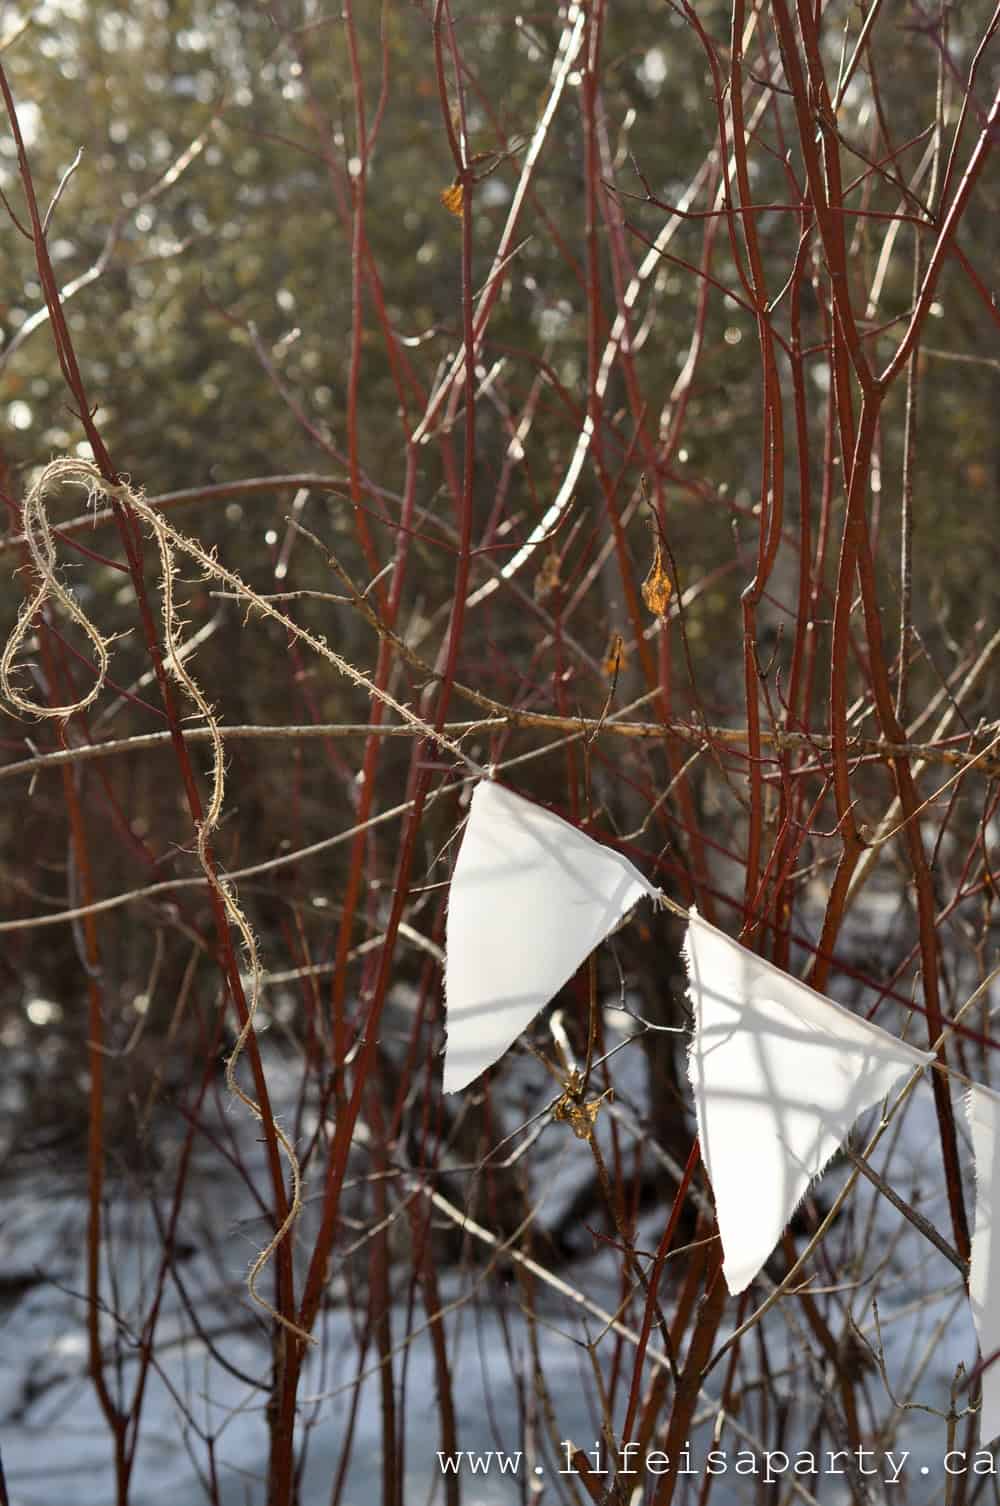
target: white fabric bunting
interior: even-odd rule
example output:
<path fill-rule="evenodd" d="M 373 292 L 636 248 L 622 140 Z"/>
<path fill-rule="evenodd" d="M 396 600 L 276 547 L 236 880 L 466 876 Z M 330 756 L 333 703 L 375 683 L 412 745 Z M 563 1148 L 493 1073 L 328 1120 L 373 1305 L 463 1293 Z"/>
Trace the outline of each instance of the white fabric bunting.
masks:
<path fill-rule="evenodd" d="M 740 1294 L 758 1274 L 811 1182 L 818 1178 L 861 1114 L 888 1095 L 905 1072 L 921 1069 L 934 1059 L 792 978 L 712 926 L 691 909 L 684 948 L 694 1029 L 687 1060 L 703 1161 L 711 1181 L 724 1256 L 723 1272 L 730 1294 Z M 664 898 L 627 858 L 584 835 L 569 823 L 488 779 L 477 784 L 451 883 L 447 918 L 445 982 L 447 1013 L 444 1092 L 460 1092 L 496 1061 L 643 897 Z M 1000 1094 L 973 1084 L 965 1098 L 976 1165 L 977 1202 L 969 1281 L 970 1303 L 983 1360 L 980 1435 L 984 1448 L 1000 1431 L 1000 1297 L 1000 1238 L 994 1239 L 994 1207 L 1000 1207 Z"/>
<path fill-rule="evenodd" d="M 744 948 L 692 912 L 684 947 L 695 1026 L 687 1067 L 695 1101 L 702 1157 L 712 1184 L 724 1254 L 724 1275 L 731 1294 L 743 1291 L 762 1267 L 802 1197 L 846 1137 L 857 1117 L 889 1093 L 903 1072 L 926 1065 L 932 1058 L 844 1009 Z"/>
<path fill-rule="evenodd" d="M 662 896 L 626 858 L 586 836 L 564 820 L 491 781 L 481 781 L 473 792 L 469 817 L 452 878 L 447 918 L 445 985 L 447 1012 L 447 1039 L 443 1088 L 448 1093 L 461 1090 L 492 1065 L 641 898 Z"/>
<path fill-rule="evenodd" d="M 984 1367 L 981 1376 L 982 1397 L 980 1419 L 980 1438 L 983 1448 L 1000 1433 L 1000 1358 L 993 1359 L 1000 1347 L 1000 1241 L 994 1237 L 994 1209 L 1000 1208 L 1000 1156 L 997 1151 L 1000 1128 L 1000 1097 L 988 1088 L 975 1085 L 969 1088 L 966 1103 L 976 1168 L 976 1209 L 969 1278 L 969 1298 Z"/>

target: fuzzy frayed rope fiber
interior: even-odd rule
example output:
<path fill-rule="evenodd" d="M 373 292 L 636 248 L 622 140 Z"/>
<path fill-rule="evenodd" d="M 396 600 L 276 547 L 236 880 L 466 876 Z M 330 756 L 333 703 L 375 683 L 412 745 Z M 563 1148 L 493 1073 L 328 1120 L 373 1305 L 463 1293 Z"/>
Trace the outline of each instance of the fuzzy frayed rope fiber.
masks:
<path fill-rule="evenodd" d="M 261 1106 L 240 1087 L 234 1072 L 254 1027 L 262 977 L 257 941 L 232 885 L 217 871 L 209 843 L 221 819 L 225 788 L 224 735 L 211 707 L 184 661 L 175 596 L 178 553 L 198 563 L 205 578 L 223 582 L 251 609 L 279 623 L 292 636 L 321 656 L 343 677 L 394 712 L 419 735 L 426 737 L 474 772 L 481 772 L 460 746 L 379 687 L 330 647 L 325 640 L 300 626 L 255 591 L 199 543 L 173 527 L 127 481 L 110 482 L 86 459 L 56 458 L 43 469 L 22 505 L 24 534 L 37 583 L 24 602 L 0 658 L 0 694 L 21 715 L 66 720 L 94 703 L 104 687 L 110 663 L 110 640 L 91 621 L 60 578 L 48 505 L 53 495 L 68 485 L 86 489 L 89 505 L 103 495 L 131 509 L 147 526 L 158 549 L 166 670 L 178 684 L 209 731 L 213 753 L 210 798 L 197 830 L 197 854 L 206 879 L 220 900 L 228 920 L 240 937 L 250 983 L 246 1017 L 226 1066 L 227 1089 L 262 1123 Z M 68 705 L 53 706 L 32 699 L 14 683 L 18 656 L 28 642 L 37 613 L 55 604 L 84 632 L 95 652 L 96 678 L 86 694 Z M 289 1211 L 269 1244 L 253 1261 L 246 1281 L 251 1298 L 277 1322 L 306 1343 L 313 1337 L 281 1314 L 257 1290 L 258 1279 L 280 1245 L 289 1236 L 302 1210 L 301 1174 L 295 1150 L 279 1124 L 272 1118 L 275 1137 L 290 1171 Z"/>

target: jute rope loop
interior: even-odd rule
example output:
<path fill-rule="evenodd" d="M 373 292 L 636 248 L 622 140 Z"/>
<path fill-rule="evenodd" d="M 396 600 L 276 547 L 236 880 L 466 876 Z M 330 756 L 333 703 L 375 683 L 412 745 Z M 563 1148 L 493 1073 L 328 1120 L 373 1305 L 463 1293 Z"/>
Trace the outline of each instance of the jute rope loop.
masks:
<path fill-rule="evenodd" d="M 411 727 L 480 775 L 485 772 L 457 743 L 419 717 L 328 646 L 326 640 L 301 627 L 245 583 L 199 543 L 176 529 L 127 482 L 108 483 L 90 461 L 65 457 L 49 462 L 31 489 L 23 508 L 25 538 L 40 582 L 24 604 L 0 659 L 0 692 L 14 708 L 29 716 L 68 718 L 91 705 L 103 689 L 108 669 L 110 639 L 93 624 L 59 578 L 47 503 L 52 494 L 65 485 L 79 485 L 87 491 L 89 504 L 102 494 L 123 503 L 142 519 L 154 539 L 158 552 L 166 669 L 184 692 L 208 730 L 213 754 L 210 796 L 196 833 L 198 858 L 207 880 L 240 938 L 249 982 L 246 1017 L 225 1068 L 228 1091 L 260 1122 L 264 1122 L 260 1105 L 238 1085 L 236 1067 L 251 1035 L 261 991 L 262 975 L 257 941 L 232 885 L 217 871 L 210 849 L 211 836 L 219 825 L 225 793 L 224 735 L 213 710 L 186 664 L 175 597 L 178 552 L 197 562 L 206 578 L 222 581 L 252 608 L 272 619 L 331 664 L 338 673 L 400 716 Z M 86 695 L 70 705 L 54 707 L 29 699 L 12 683 L 16 660 L 38 611 L 51 600 L 58 602 L 94 645 L 98 675 Z M 306 1344 L 314 1342 L 312 1336 L 280 1313 L 258 1291 L 259 1278 L 279 1246 L 290 1234 L 302 1210 L 301 1174 L 296 1153 L 288 1137 L 272 1115 L 275 1138 L 288 1167 L 291 1182 L 288 1212 L 269 1244 L 252 1262 L 246 1281 L 251 1298 L 279 1324 Z"/>
<path fill-rule="evenodd" d="M 40 718 L 68 718 L 92 704 L 100 694 L 106 678 L 109 662 L 108 641 L 91 622 L 60 578 L 57 567 L 55 543 L 46 506 L 48 495 L 62 485 L 75 482 L 87 488 L 89 502 L 101 491 L 119 490 L 106 487 L 98 473 L 87 462 L 61 458 L 46 466 L 27 495 L 22 508 L 25 538 L 38 581 L 33 593 L 22 603 L 17 620 L 0 657 L 0 690 L 9 703 L 25 714 Z M 77 701 L 62 706 L 54 706 L 28 698 L 14 683 L 15 660 L 30 633 L 34 617 L 51 600 L 56 601 L 84 633 L 93 646 L 97 663 L 97 675 L 89 691 Z"/>

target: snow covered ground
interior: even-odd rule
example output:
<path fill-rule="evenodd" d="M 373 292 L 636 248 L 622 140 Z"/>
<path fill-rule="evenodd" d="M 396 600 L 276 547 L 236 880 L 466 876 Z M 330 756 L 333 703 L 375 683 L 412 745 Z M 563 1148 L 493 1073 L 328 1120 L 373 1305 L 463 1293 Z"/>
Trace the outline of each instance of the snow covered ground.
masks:
<path fill-rule="evenodd" d="M 840 1473 L 791 1473 L 797 1450 L 808 1450 L 829 1378 L 818 1361 L 810 1371 L 797 1362 L 810 1338 L 798 1303 L 787 1299 L 772 1310 L 742 1352 L 745 1393 L 718 1438 L 716 1401 L 726 1366 L 713 1371 L 690 1443 L 690 1474 L 682 1478 L 675 1502 L 695 1502 L 712 1447 L 722 1453 L 711 1498 L 721 1506 L 766 1499 L 823 1501 L 896 1500 L 933 1506 L 945 1499 L 949 1393 L 958 1366 L 976 1361 L 972 1324 L 957 1272 L 868 1183 L 860 1183 L 826 1243 L 828 1281 L 874 1350 L 882 1341 L 884 1373 L 863 1353 L 862 1424 L 873 1450 L 861 1485 Z M 179 1291 L 169 1287 L 143 1412 L 132 1497 L 137 1506 L 186 1506 L 207 1498 L 199 1481 L 210 1437 L 224 1506 L 264 1506 L 269 1342 L 242 1286 L 248 1262 L 262 1242 L 258 1212 L 245 1185 L 206 1144 L 198 1157 L 181 1227 L 184 1255 L 178 1267 L 186 1294 L 214 1335 L 218 1357 L 194 1334 Z M 12 1506 L 111 1506 L 115 1498 L 110 1438 L 89 1381 L 83 1292 L 86 1213 L 81 1177 L 51 1173 L 7 1179 L 0 1216 L 0 1274 L 40 1272 L 50 1279 L 19 1293 L 0 1293 L 0 1446 Z M 539 1289 L 535 1332 L 552 1412 L 551 1433 L 534 1376 L 529 1334 L 516 1285 L 472 1268 L 441 1272 L 443 1302 L 469 1297 L 446 1318 L 460 1448 L 477 1453 L 521 1452 L 517 1478 L 462 1469 L 462 1501 L 468 1506 L 569 1500 L 558 1439 L 593 1451 L 601 1434 L 586 1340 L 598 1337 L 600 1324 L 554 1290 Z M 358 1383 L 357 1315 L 343 1303 L 328 1312 L 302 1387 L 301 1425 L 308 1440 L 302 1506 L 326 1506 L 339 1468 L 354 1386 L 362 1390 L 342 1503 L 363 1506 L 379 1496 L 382 1446 L 379 1381 L 369 1349 L 365 1377 Z M 395 1358 L 398 1413 L 405 1420 L 404 1499 L 408 1506 L 433 1506 L 444 1499 L 433 1361 L 421 1307 L 408 1310 L 404 1271 L 393 1316 L 394 1342 L 413 1336 Z M 948 1237 L 949 1225 L 930 1087 L 923 1082 L 875 1158 L 898 1190 Z M 141 1312 L 160 1245 L 155 1221 L 141 1199 L 113 1196 L 110 1204 L 112 1264 L 104 1290 L 116 1313 Z M 563 1125 L 550 1125 L 531 1153 L 541 1224 L 554 1224 L 592 1167 L 588 1148 Z M 618 1261 L 611 1250 L 598 1251 L 561 1269 L 559 1275 L 608 1312 L 618 1306 Z M 615 1059 L 621 1104 L 641 1105 L 645 1079 L 641 1052 L 634 1046 Z M 249 1160 L 260 1155 L 255 1129 L 228 1106 L 221 1111 Z M 782 1416 L 767 1411 L 751 1383 L 764 1353 Z M 126 1334 L 119 1373 L 109 1370 L 109 1384 L 130 1394 L 138 1357 Z M 552 1092 L 530 1061 L 519 1071 L 518 1093 L 534 1090 L 540 1107 Z M 764 1484 L 759 1449 L 788 1453 L 790 1467 Z M 662 1229 L 662 1207 L 641 1223 L 638 1246 L 655 1247 Z M 850 1168 L 840 1162 L 815 1189 L 828 1203 Z M 737 1461 L 756 1447 L 756 1472 L 737 1473 Z M 608 1148 L 611 1120 L 602 1113 L 598 1131 Z M 838 1427 L 827 1413 L 823 1450 Z M 101 1334 L 110 1345 L 112 1318 L 103 1317 Z M 964 1421 L 950 1446 L 965 1448 Z M 610 1362 L 613 1342 L 606 1337 L 599 1353 Z M 878 1327 L 869 1297 L 878 1288 Z M 617 1127 L 628 1138 L 628 1113 Z"/>

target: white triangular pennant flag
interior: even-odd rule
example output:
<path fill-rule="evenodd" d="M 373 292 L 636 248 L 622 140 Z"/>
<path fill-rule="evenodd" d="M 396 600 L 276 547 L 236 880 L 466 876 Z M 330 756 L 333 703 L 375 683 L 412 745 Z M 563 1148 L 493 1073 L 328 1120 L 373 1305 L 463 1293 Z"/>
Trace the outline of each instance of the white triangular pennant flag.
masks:
<path fill-rule="evenodd" d="M 487 779 L 474 789 L 468 821 L 452 877 L 447 917 L 445 985 L 447 1012 L 447 1038 L 443 1091 L 460 1091 L 497 1060 L 635 904 L 645 896 L 660 898 L 660 893 L 625 857 L 599 844 L 562 819 Z"/>
<path fill-rule="evenodd" d="M 969 1278 L 969 1298 L 984 1368 L 981 1374 L 982 1397 L 980 1419 L 980 1438 L 983 1448 L 1000 1433 L 1000 1358 L 993 1359 L 1000 1347 L 1000 1239 L 994 1235 L 994 1209 L 1000 1209 L 1000 1096 L 985 1087 L 972 1085 L 965 1100 L 971 1132 L 976 1172 L 976 1209 Z"/>
<path fill-rule="evenodd" d="M 723 1272 L 731 1294 L 743 1291 L 764 1264 L 812 1180 L 819 1176 L 859 1115 L 888 1094 L 903 1072 L 926 1065 L 932 1054 L 916 1050 L 870 1022 L 857 1017 L 744 948 L 692 911 L 684 947 L 695 1026 L 687 1066 L 695 1101 L 702 1158 L 712 1184 L 724 1256 Z"/>

